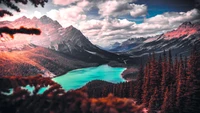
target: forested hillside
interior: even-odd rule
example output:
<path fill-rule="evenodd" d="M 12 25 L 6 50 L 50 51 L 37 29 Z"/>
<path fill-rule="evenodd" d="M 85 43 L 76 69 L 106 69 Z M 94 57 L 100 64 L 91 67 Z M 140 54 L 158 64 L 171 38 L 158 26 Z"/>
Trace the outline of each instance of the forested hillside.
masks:
<path fill-rule="evenodd" d="M 200 52 L 195 47 L 191 53 L 190 57 L 176 56 L 175 59 L 172 59 L 171 51 L 168 52 L 168 54 L 164 51 L 162 56 L 161 54 L 157 61 L 154 54 L 154 53 L 149 55 L 149 59 L 148 63 L 144 66 L 141 65 L 137 78 L 136 82 L 133 81 L 116 84 L 108 84 L 100 85 L 103 87 L 91 87 L 86 85 L 88 88 L 88 92 L 89 96 L 94 97 L 106 97 L 109 93 L 113 93 L 115 96 L 133 98 L 137 104 L 143 104 L 147 108 L 149 113 L 154 113 L 161 110 L 161 113 L 198 113 L 200 109 Z M 97 86 L 95 82 L 94 80 L 93 86 Z"/>

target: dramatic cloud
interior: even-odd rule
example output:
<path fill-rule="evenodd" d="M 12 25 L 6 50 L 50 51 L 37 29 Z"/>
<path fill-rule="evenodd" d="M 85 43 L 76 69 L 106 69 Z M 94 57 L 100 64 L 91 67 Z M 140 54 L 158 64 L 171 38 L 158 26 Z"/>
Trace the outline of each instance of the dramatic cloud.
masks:
<path fill-rule="evenodd" d="M 102 45 L 103 44 L 108 44 L 107 40 L 108 41 L 109 40 L 118 41 L 116 40 L 123 39 L 121 40 L 125 39 L 127 38 L 124 38 L 122 39 L 122 37 L 121 35 L 124 35 L 129 33 L 126 31 L 131 31 L 133 26 L 137 24 L 135 22 L 131 22 L 126 19 L 120 19 L 106 18 L 102 20 L 91 20 L 87 21 L 87 20 L 80 23 L 78 28 L 90 39 L 93 43 Z"/>
<path fill-rule="evenodd" d="M 68 5 L 77 1 L 79 0 L 53 0 L 53 3 L 57 5 Z"/>
<path fill-rule="evenodd" d="M 54 9 L 48 12 L 47 11 L 47 16 L 51 18 L 60 22 L 63 27 L 67 27 L 71 25 L 75 25 L 75 24 L 79 23 L 79 21 L 85 20 L 87 16 L 86 15 L 84 12 L 84 7 L 85 7 L 90 3 L 86 1 L 81 1 L 83 2 L 79 2 L 76 6 L 70 6 L 66 8 L 62 8 L 58 10 Z"/>
<path fill-rule="evenodd" d="M 199 21 L 199 10 L 195 9 L 194 9 L 187 12 L 170 12 L 164 13 L 160 15 L 156 15 L 156 16 L 151 18 L 145 19 L 143 23 L 139 24 L 137 24 L 126 19 L 106 18 L 102 20 L 86 20 L 79 23 L 78 29 L 80 29 L 84 34 L 84 35 L 88 37 L 90 41 L 91 41 L 95 44 L 98 44 L 104 46 L 108 45 L 109 43 L 120 42 L 126 40 L 130 38 L 142 37 L 153 36 L 172 30 L 176 28 L 181 24 L 186 21 L 196 22 Z"/>
<path fill-rule="evenodd" d="M 37 11 L 35 11 L 30 15 L 27 14 L 27 10 L 21 9 L 21 10 L 20 14 L 19 12 L 15 12 L 14 11 L 13 16 L 6 15 L 2 18 L 0 18 L 0 21 L 13 21 L 21 17 L 26 16 L 27 18 L 31 18 L 35 17 L 39 18 L 43 16 L 43 14 L 41 12 Z"/>
<path fill-rule="evenodd" d="M 147 11 L 147 6 L 143 5 L 145 4 L 139 5 L 136 4 L 132 3 L 134 4 L 130 4 L 126 1 L 107 1 L 105 2 L 104 2 L 98 5 L 99 10 L 99 14 L 100 14 L 105 17 L 106 16 L 111 16 L 115 17 L 124 15 L 129 14 L 134 17 L 142 16 L 146 15 Z"/>
<path fill-rule="evenodd" d="M 43 16 L 41 12 L 37 11 L 34 11 L 33 15 L 31 15 L 31 18 L 35 17 L 39 18 Z"/>
<path fill-rule="evenodd" d="M 130 15 L 134 17 L 143 16 L 145 16 L 147 12 L 147 7 L 148 6 L 144 5 L 130 4 L 130 5 L 132 8 L 131 12 L 130 10 Z"/>
<path fill-rule="evenodd" d="M 47 8 L 31 9 L 31 7 L 29 11 L 29 6 L 23 8 L 20 13 L 14 12 L 13 14 L 14 16 L 5 15 L 3 18 L 0 18 L 0 21 L 5 20 L 14 20 L 20 17 L 25 16 L 29 18 L 35 17 L 39 18 L 44 15 L 46 15 L 52 19 L 58 21 L 63 27 L 67 27 L 72 25 L 83 32 L 83 33 L 92 43 L 103 46 L 116 42 L 120 42 L 126 40 L 130 38 L 141 37 L 153 36 L 159 34 L 172 30 L 176 28 L 185 21 L 198 22 L 200 17 L 200 11 L 197 9 L 200 5 L 200 0 L 195 0 L 197 4 L 195 4 L 196 10 L 191 8 L 187 9 L 187 7 L 182 10 L 185 12 L 181 12 L 179 8 L 175 10 L 170 9 L 171 5 L 167 2 L 163 9 L 167 9 L 170 8 L 168 12 L 162 10 L 155 7 L 150 3 L 139 2 L 139 0 L 52 0 L 51 4 L 44 5 Z M 178 6 L 177 4 L 174 6 Z"/>
<path fill-rule="evenodd" d="M 187 12 L 168 12 L 161 15 L 156 15 L 156 16 L 145 20 L 144 23 L 140 24 L 140 28 L 142 28 L 147 30 L 156 29 L 154 30 L 161 29 L 158 31 L 165 30 L 169 30 L 175 28 L 182 23 L 188 21 L 195 22 L 199 21 L 200 17 L 199 13 L 200 14 L 199 10 L 195 9 L 192 10 Z"/>

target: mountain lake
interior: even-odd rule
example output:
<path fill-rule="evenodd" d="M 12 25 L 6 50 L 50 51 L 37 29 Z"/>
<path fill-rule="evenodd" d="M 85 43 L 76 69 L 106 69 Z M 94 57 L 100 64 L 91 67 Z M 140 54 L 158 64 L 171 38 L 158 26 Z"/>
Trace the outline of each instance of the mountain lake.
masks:
<path fill-rule="evenodd" d="M 114 83 L 117 83 L 125 81 L 121 76 L 121 73 L 127 68 L 117 67 L 111 67 L 107 65 L 100 65 L 102 66 L 95 67 L 83 68 L 70 71 L 67 73 L 61 76 L 53 78 L 53 81 L 57 82 L 59 84 L 67 91 L 72 89 L 76 89 L 80 88 L 85 85 L 89 82 L 93 80 L 102 80 Z"/>

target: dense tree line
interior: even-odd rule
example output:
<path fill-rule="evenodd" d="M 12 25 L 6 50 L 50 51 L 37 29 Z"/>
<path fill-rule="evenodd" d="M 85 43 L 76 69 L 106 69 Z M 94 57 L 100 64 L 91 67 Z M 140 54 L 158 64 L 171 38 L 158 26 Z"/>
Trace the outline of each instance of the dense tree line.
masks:
<path fill-rule="evenodd" d="M 139 106 L 135 104 L 135 103 L 132 99 L 124 98 L 120 98 L 116 97 L 111 94 L 103 98 L 88 98 L 87 90 L 88 89 L 84 88 L 78 90 L 65 92 L 61 87 L 60 85 L 54 82 L 49 78 L 44 78 L 40 76 L 28 77 L 22 77 L 16 76 L 10 77 L 4 77 L 0 78 L 0 113 L 117 113 L 121 112 L 126 113 L 142 113 L 143 109 L 143 106 Z M 34 92 L 33 95 L 29 95 L 31 93 L 26 90 L 21 88 L 20 86 L 24 86 L 25 85 L 32 85 L 36 87 L 33 92 Z M 42 86 L 47 84 L 52 86 L 42 94 L 37 94 L 37 93 L 41 87 Z M 1 94 L 1 91 L 5 91 L 5 88 L 14 88 L 14 92 L 10 95 L 7 95 Z"/>
<path fill-rule="evenodd" d="M 115 96 L 119 97 L 123 98 L 121 97 L 132 98 L 134 95 L 134 90 L 135 82 L 133 81 L 127 82 L 123 82 L 115 84 L 100 80 L 94 80 L 96 81 L 92 81 L 87 84 L 86 84 L 85 88 L 86 86 L 88 90 L 87 91 L 89 97 L 92 98 L 96 98 L 105 97 L 111 93 Z"/>
<path fill-rule="evenodd" d="M 162 56 L 161 54 L 158 58 L 155 57 L 155 53 L 150 54 L 147 63 L 144 67 L 141 65 L 136 81 L 125 82 L 116 84 L 112 84 L 106 83 L 102 81 L 100 86 L 100 83 L 95 81 L 88 86 L 88 93 L 89 97 L 104 97 L 111 93 L 118 97 L 123 97 L 132 98 L 139 104 L 143 104 L 147 108 L 149 113 L 156 113 L 157 111 L 161 111 L 161 113 L 198 113 L 200 110 L 200 51 L 194 48 L 189 57 L 178 56 L 176 55 L 173 60 L 170 49 L 168 52 L 164 51 Z"/>
<path fill-rule="evenodd" d="M 177 55 L 173 60 L 170 50 L 168 54 L 164 51 L 162 56 L 161 54 L 157 61 L 154 53 L 149 56 L 149 60 L 145 66 L 140 66 L 139 72 L 136 81 L 125 82 L 114 84 L 107 82 L 98 80 L 90 82 L 84 87 L 75 91 L 71 91 L 65 92 L 58 84 L 53 82 L 50 78 L 44 78 L 40 76 L 32 77 L 22 77 L 18 76 L 4 77 L 0 78 L 0 90 L 5 92 L 9 88 L 14 88 L 14 92 L 11 96 L 3 95 L 1 94 L 0 104 L 1 108 L 0 107 L 1 112 L 13 113 L 18 112 L 22 113 L 28 112 L 32 113 L 43 112 L 68 113 L 72 112 L 83 113 L 88 113 L 92 112 L 101 113 L 105 112 L 110 113 L 121 112 L 132 113 L 136 112 L 141 113 L 143 107 L 135 104 L 140 104 L 147 108 L 149 113 L 155 113 L 159 111 L 162 113 L 198 113 L 200 110 L 200 53 L 197 48 L 192 51 L 190 56 L 183 58 L 180 54 L 179 58 Z M 35 86 L 34 94 L 31 96 L 29 92 L 19 87 L 28 84 Z M 37 93 L 42 86 L 46 86 L 50 84 L 52 86 L 42 94 L 38 95 Z M 112 93 L 112 95 L 108 94 Z"/>
<path fill-rule="evenodd" d="M 198 113 L 200 110 L 200 54 L 199 50 L 196 49 L 198 48 L 194 48 L 189 58 L 185 57 L 184 60 L 181 54 L 179 58 L 176 56 L 173 63 L 171 52 L 169 49 L 168 58 L 165 51 L 162 58 L 160 54 L 159 60 L 156 60 L 154 53 L 149 57 L 149 61 L 144 68 L 144 71 L 140 71 L 138 78 L 137 85 L 135 91 L 137 94 L 135 95 L 141 95 L 142 97 L 143 98 L 136 96 L 134 97 L 141 103 L 145 104 L 146 107 L 148 107 L 149 113 L 154 113 L 157 111 L 161 111 L 161 113 Z M 142 88 L 141 86 L 141 82 L 143 83 Z M 144 76 L 143 80 L 140 78 Z"/>

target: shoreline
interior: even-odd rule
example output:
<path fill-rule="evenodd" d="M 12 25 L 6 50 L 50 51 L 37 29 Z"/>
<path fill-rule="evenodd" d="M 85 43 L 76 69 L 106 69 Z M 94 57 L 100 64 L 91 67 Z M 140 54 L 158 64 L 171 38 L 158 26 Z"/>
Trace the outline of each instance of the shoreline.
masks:
<path fill-rule="evenodd" d="M 125 69 L 121 74 L 122 78 L 128 81 L 135 80 L 137 76 L 137 74 L 139 70 L 135 67 L 129 67 Z"/>

